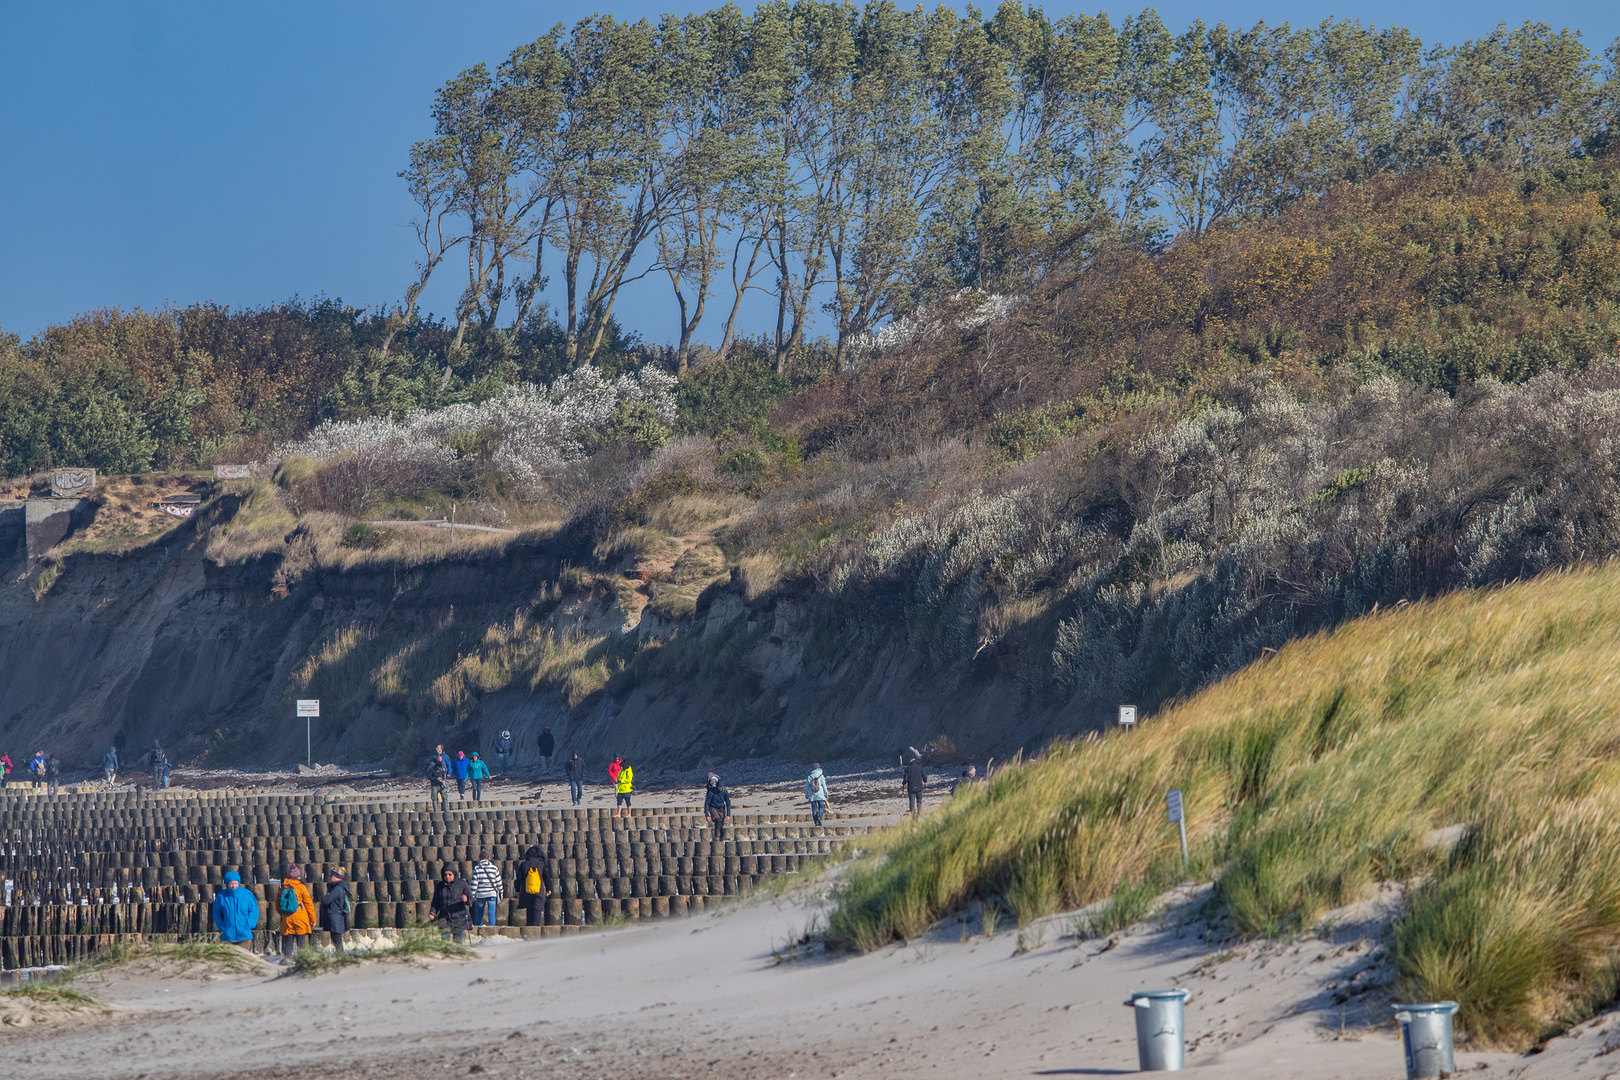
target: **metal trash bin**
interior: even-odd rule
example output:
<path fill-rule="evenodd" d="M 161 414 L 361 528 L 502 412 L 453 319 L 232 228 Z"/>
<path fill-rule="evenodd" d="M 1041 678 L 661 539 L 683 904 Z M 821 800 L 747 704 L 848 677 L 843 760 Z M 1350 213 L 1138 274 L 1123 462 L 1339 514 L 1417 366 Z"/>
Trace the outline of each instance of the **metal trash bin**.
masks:
<path fill-rule="evenodd" d="M 1184 1006 L 1190 992 L 1183 989 L 1138 992 L 1123 1004 L 1134 1008 L 1140 1071 L 1180 1071 L 1185 1065 L 1184 1024 Z"/>
<path fill-rule="evenodd" d="M 1457 1002 L 1445 1001 L 1437 1003 L 1395 1005 L 1396 1017 L 1401 1027 L 1408 1080 L 1451 1076 L 1455 1071 L 1454 1059 L 1453 1018 L 1458 1009 Z"/>

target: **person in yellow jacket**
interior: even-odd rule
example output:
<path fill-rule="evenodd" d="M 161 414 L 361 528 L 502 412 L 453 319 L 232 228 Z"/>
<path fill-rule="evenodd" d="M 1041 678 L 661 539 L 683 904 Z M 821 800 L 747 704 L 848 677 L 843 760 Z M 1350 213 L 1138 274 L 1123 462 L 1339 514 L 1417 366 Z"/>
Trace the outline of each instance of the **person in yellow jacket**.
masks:
<path fill-rule="evenodd" d="M 616 779 L 616 798 L 615 815 L 618 815 L 621 807 L 625 817 L 631 816 L 631 803 L 633 788 L 633 774 L 631 766 L 628 760 L 622 760 L 620 769 Z"/>
<path fill-rule="evenodd" d="M 275 909 L 280 915 L 281 950 L 284 957 L 292 958 L 298 949 L 309 946 L 316 922 L 316 909 L 311 893 L 302 879 L 301 866 L 293 864 L 287 867 L 277 898 Z"/>

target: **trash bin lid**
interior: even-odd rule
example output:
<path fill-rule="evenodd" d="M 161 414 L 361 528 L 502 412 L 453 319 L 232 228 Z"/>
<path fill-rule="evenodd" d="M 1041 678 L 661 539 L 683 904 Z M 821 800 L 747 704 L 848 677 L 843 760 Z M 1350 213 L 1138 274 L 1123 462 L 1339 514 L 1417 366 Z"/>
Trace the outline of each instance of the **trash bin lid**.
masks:
<path fill-rule="evenodd" d="M 1146 1003 L 1151 1001 L 1178 1000 L 1184 1001 L 1190 996 L 1190 992 L 1184 989 L 1173 989 L 1171 990 L 1143 991 L 1136 992 L 1124 1004 L 1128 1006 L 1137 1006 L 1140 1002 L 1144 1008 Z"/>
<path fill-rule="evenodd" d="M 1391 1007 L 1397 1012 L 1420 1013 L 1442 1013 L 1453 1014 L 1458 1011 L 1459 1005 L 1453 1001 L 1444 1001 L 1435 1003 L 1405 1004 L 1398 1004 Z"/>

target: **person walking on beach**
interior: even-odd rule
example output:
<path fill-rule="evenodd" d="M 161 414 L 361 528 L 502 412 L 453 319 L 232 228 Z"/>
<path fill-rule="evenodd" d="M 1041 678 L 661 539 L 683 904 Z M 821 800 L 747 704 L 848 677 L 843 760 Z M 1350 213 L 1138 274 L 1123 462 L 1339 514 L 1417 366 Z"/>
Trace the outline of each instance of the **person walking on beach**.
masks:
<path fill-rule="evenodd" d="M 223 888 L 215 895 L 211 910 L 213 923 L 223 942 L 237 946 L 251 953 L 253 935 L 260 918 L 258 900 L 251 891 L 242 886 L 239 871 L 225 872 Z"/>
<path fill-rule="evenodd" d="M 344 939 L 352 914 L 352 891 L 341 870 L 334 867 L 329 873 L 327 889 L 320 902 L 320 913 L 321 923 L 330 936 L 330 940 L 335 950 L 341 953 L 345 951 Z"/>
<path fill-rule="evenodd" d="M 466 795 L 466 784 L 469 773 L 469 762 L 464 751 L 458 751 L 454 762 L 455 776 L 458 789 L 458 798 L 465 799 Z"/>
<path fill-rule="evenodd" d="M 921 816 L 926 780 L 924 766 L 920 755 L 913 754 L 904 769 L 904 787 L 908 797 L 908 813 Z"/>
<path fill-rule="evenodd" d="M 103 760 L 103 769 L 109 791 L 116 783 L 119 761 L 116 746 L 110 746 Z"/>
<path fill-rule="evenodd" d="M 45 779 L 46 761 L 46 754 L 42 751 L 38 751 L 30 761 L 29 768 L 31 776 L 31 789 L 36 790 Z"/>
<path fill-rule="evenodd" d="M 496 760 L 496 775 L 503 778 L 506 774 L 513 748 L 513 739 L 510 730 L 503 730 L 495 741 L 494 745 Z"/>
<path fill-rule="evenodd" d="M 549 773 L 550 765 L 555 752 L 555 738 L 549 726 L 545 726 L 537 740 L 537 744 L 540 760 L 541 773 Z"/>
<path fill-rule="evenodd" d="M 577 750 L 565 763 L 565 773 L 569 786 L 572 805 L 576 806 L 580 805 L 582 801 L 585 766 Z"/>
<path fill-rule="evenodd" d="M 447 936 L 451 936 L 456 943 L 463 943 L 470 924 L 473 902 L 473 896 L 466 882 L 460 880 L 454 864 L 444 863 L 441 872 L 441 879 L 435 886 L 429 914 L 429 918 L 444 923 Z"/>
<path fill-rule="evenodd" d="M 475 751 L 472 755 L 468 768 L 468 777 L 472 787 L 473 798 L 474 802 L 481 802 L 483 783 L 491 774 L 487 763 L 480 758 L 479 754 Z"/>
<path fill-rule="evenodd" d="M 447 777 L 444 759 L 442 753 L 435 753 L 428 761 L 426 774 L 430 785 L 430 810 L 447 811 L 448 807 L 446 787 Z"/>
<path fill-rule="evenodd" d="M 548 867 L 538 845 L 532 845 L 526 852 L 523 860 L 516 869 L 515 890 L 523 900 L 526 916 L 526 925 L 538 926 L 543 924 L 545 903 L 551 893 L 547 883 Z"/>
<path fill-rule="evenodd" d="M 313 899 L 303 879 L 302 868 L 297 864 L 289 864 L 286 869 L 278 896 L 277 909 L 280 915 L 281 954 L 290 960 L 299 948 L 307 947 L 314 930 L 317 913 Z"/>
<path fill-rule="evenodd" d="M 710 772 L 707 777 L 707 786 L 704 805 L 704 814 L 714 831 L 716 840 L 724 840 L 725 826 L 732 816 L 731 796 L 716 774 Z"/>
<path fill-rule="evenodd" d="M 501 871 L 489 858 L 489 852 L 485 850 L 479 852 L 479 859 L 471 873 L 475 911 L 474 926 L 493 926 L 497 923 L 495 914 L 498 902 L 503 898 L 503 885 Z"/>
<path fill-rule="evenodd" d="M 46 764 L 47 794 L 53 797 L 58 793 L 60 785 L 60 762 L 54 753 L 48 756 Z"/>
<path fill-rule="evenodd" d="M 151 755 L 151 763 L 153 787 L 161 789 L 164 785 L 164 768 L 167 758 L 163 749 L 158 741 L 154 740 Z"/>
<path fill-rule="evenodd" d="M 820 764 L 815 762 L 805 784 L 806 797 L 810 804 L 814 826 L 820 829 L 827 806 L 828 789 L 825 777 Z"/>
<path fill-rule="evenodd" d="M 12 761 L 8 754 L 0 754 L 0 790 L 5 790 L 9 785 L 9 777 L 14 768 Z"/>
<path fill-rule="evenodd" d="M 615 781 L 616 789 L 615 815 L 618 816 L 621 809 L 625 818 L 631 817 L 631 805 L 633 790 L 633 771 L 629 762 L 621 760 L 620 767 Z"/>

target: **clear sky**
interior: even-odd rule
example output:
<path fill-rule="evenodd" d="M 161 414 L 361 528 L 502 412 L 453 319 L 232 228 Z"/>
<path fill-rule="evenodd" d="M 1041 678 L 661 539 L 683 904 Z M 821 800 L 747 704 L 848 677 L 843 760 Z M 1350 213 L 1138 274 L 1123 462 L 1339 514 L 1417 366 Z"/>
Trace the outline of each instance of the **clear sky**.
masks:
<path fill-rule="evenodd" d="M 495 4 L 478 0 L 240 4 L 181 2 L 46 3 L 41 0 L 0 0 L 0 329 L 26 337 L 94 307 L 157 307 L 205 300 L 243 307 L 322 294 L 360 305 L 397 302 L 412 271 L 411 205 L 397 176 L 412 142 L 429 134 L 431 95 L 445 80 L 480 61 L 497 64 L 515 45 L 601 9 L 626 19 L 711 6 L 626 0 L 608 7 L 577 1 Z M 1597 54 L 1620 34 L 1620 3 L 1548 0 L 1532 5 L 1489 0 L 1348 4 L 1180 0 L 1155 6 L 1173 30 L 1193 21 L 1316 23 L 1329 16 L 1408 26 L 1428 44 L 1453 44 L 1529 18 L 1581 30 Z M 667 282 L 647 280 L 619 302 L 621 320 L 652 341 L 669 341 L 676 332 Z M 424 300 L 424 309 L 448 312 L 457 286 L 445 274 Z M 1045 7 L 1053 17 L 1091 8 L 1053 2 Z M 1102 9 L 1117 17 L 1140 10 L 1139 3 Z"/>

